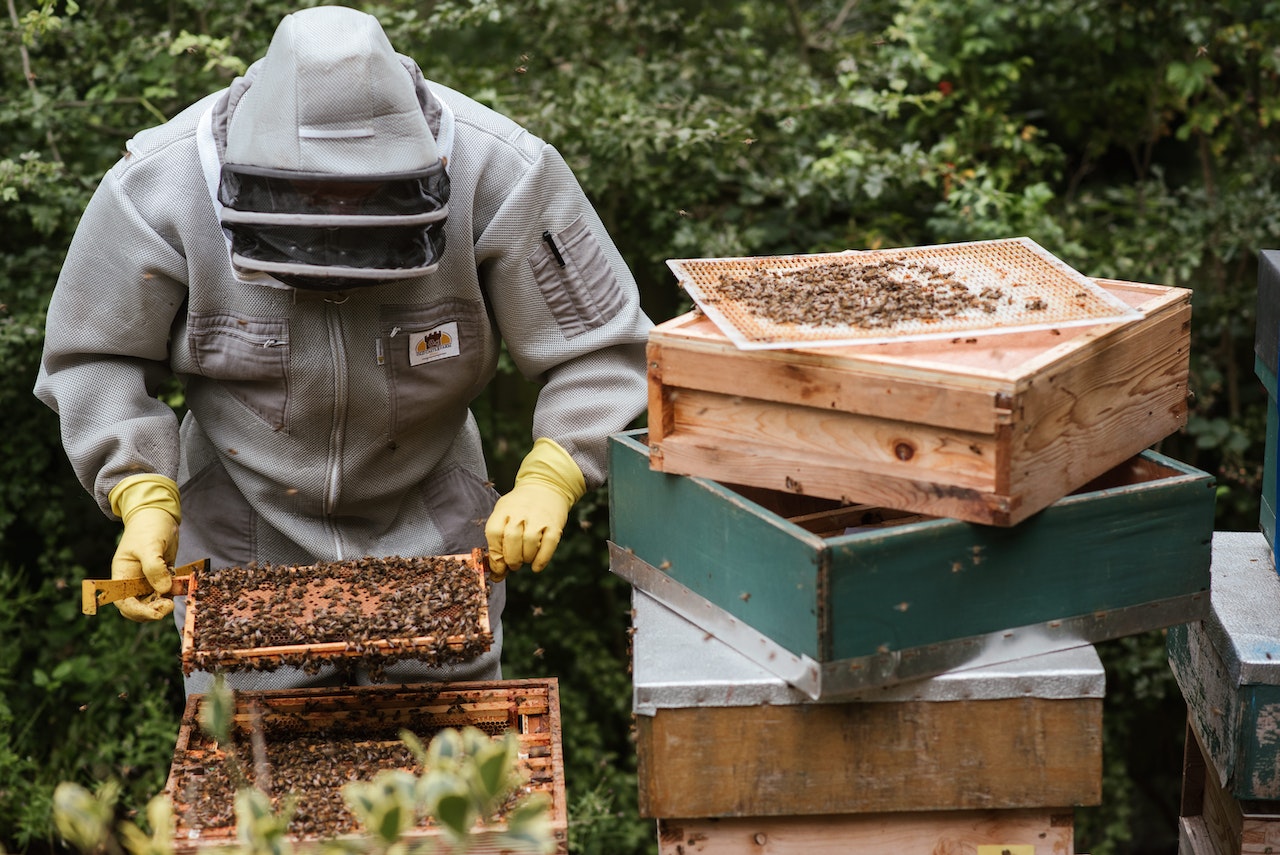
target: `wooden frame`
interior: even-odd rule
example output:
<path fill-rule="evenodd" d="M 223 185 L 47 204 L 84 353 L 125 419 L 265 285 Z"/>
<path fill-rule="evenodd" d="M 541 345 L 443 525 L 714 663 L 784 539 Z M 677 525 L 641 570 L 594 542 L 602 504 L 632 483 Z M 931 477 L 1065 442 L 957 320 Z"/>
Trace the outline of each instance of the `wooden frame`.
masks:
<path fill-rule="evenodd" d="M 527 790 L 546 794 L 550 800 L 550 824 L 560 853 L 566 851 L 567 815 L 558 680 L 543 679 L 284 690 L 235 693 L 234 728 L 255 738 L 274 722 L 279 722 L 289 742 L 311 734 L 321 742 L 336 722 L 374 720 L 379 727 L 404 726 L 426 743 L 431 737 L 424 729 L 477 727 L 493 735 L 512 730 L 518 738 L 520 771 L 529 779 Z M 226 754 L 200 726 L 200 710 L 206 695 L 193 695 L 188 698 L 165 791 L 175 804 L 175 855 L 196 855 L 224 848 L 237 840 L 234 822 L 202 823 L 194 818 L 194 806 L 201 802 L 201 783 L 209 769 Z M 503 825 L 479 826 L 471 853 L 496 853 L 510 851 L 498 835 Z M 328 835 L 296 833 L 289 838 L 299 852 L 313 851 Z M 440 830 L 429 823 L 407 833 L 406 839 L 423 840 L 440 836 Z M 362 779 L 371 781 L 380 768 L 369 767 Z M 384 738 L 371 738 L 361 745 L 372 745 Z"/>
<path fill-rule="evenodd" d="M 736 348 L 707 317 L 694 311 L 662 323 L 651 332 L 648 346 L 650 462 L 655 470 L 1000 526 L 1016 524 L 1185 425 L 1187 414 L 1191 303 L 1189 290 L 1111 280 L 1094 281 L 1142 313 L 1140 320 L 1094 326 L 890 344 L 748 352 Z"/>
<path fill-rule="evenodd" d="M 441 648 L 457 655 L 468 650 L 468 640 L 457 634 L 440 640 L 437 636 L 413 634 L 409 629 L 404 636 L 371 639 L 358 645 L 346 640 L 257 645 L 231 649 L 204 650 L 198 640 L 211 619 L 224 620 L 240 617 L 251 610 L 249 595 L 233 603 L 210 603 L 200 588 L 199 572 L 192 574 L 187 586 L 187 602 L 182 637 L 182 662 L 184 672 L 220 669 L 230 671 L 265 668 L 313 659 L 355 660 L 380 655 L 402 655 L 432 661 Z M 471 571 L 469 597 L 476 616 L 471 650 L 488 650 L 494 640 L 489 620 L 486 587 L 487 552 L 475 548 L 469 553 L 439 556 L 440 560 L 453 561 Z M 310 615 L 323 608 L 334 581 L 292 584 L 287 592 L 291 600 L 296 600 L 296 609 L 276 613 L 282 627 L 299 627 L 311 620 Z M 366 590 L 357 596 L 366 612 L 377 612 L 381 595 L 395 593 L 390 589 L 371 597 Z M 342 581 L 349 582 L 359 579 L 359 571 L 335 562 L 334 567 L 342 566 Z M 260 599 L 272 595 L 273 591 L 266 587 L 250 592 Z M 423 575 L 419 580 L 424 585 L 430 579 Z"/>

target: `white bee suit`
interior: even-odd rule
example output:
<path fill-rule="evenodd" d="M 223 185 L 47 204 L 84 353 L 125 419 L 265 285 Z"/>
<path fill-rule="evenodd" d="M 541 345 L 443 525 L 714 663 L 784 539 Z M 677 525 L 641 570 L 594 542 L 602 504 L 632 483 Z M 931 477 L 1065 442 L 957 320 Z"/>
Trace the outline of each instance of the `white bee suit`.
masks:
<path fill-rule="evenodd" d="M 567 165 L 551 146 L 475 100 L 424 79 L 412 61 L 393 53 L 373 18 L 353 10 L 322 7 L 288 17 L 292 34 L 308 46 L 291 67 L 275 61 L 280 30 L 266 56 L 224 91 L 212 94 L 163 125 L 138 134 L 95 192 L 72 242 L 51 302 L 36 394 L 59 414 L 64 446 L 80 480 L 110 515 L 109 491 L 130 474 L 158 473 L 179 482 L 183 515 L 178 563 L 209 557 L 214 567 L 347 560 L 366 555 L 444 555 L 485 545 L 482 526 L 498 495 L 488 484 L 480 436 L 468 406 L 495 375 L 503 342 L 520 373 L 541 386 L 533 416 L 533 436 L 551 438 L 570 454 L 591 488 L 606 478 L 606 437 L 626 427 L 646 406 L 644 346 L 651 323 L 640 308 L 635 281 Z M 449 188 L 443 251 L 426 273 L 395 271 L 375 284 L 330 292 L 296 289 L 257 269 L 235 269 L 218 199 L 219 168 L 235 147 L 318 173 L 401 173 L 438 159 L 446 165 Z M 498 678 L 504 584 L 497 584 L 490 606 L 496 645 L 476 661 L 414 678 Z M 417 114 L 380 123 L 385 100 L 370 96 L 370 80 L 411 98 Z M 181 423 L 155 394 L 170 375 L 182 380 L 188 412 Z M 349 58 L 356 26 L 368 29 L 380 77 Z M 315 80 L 335 89 L 290 102 L 291 113 L 258 92 L 301 91 Z M 244 674 L 238 687 L 297 685 L 300 673 Z M 279 132 L 281 115 L 297 122 L 293 138 Z M 352 71 L 346 86 L 337 86 L 335 68 Z M 247 144 L 236 139 L 237 128 L 254 128 Z M 260 124 L 275 111 L 269 134 Z"/>

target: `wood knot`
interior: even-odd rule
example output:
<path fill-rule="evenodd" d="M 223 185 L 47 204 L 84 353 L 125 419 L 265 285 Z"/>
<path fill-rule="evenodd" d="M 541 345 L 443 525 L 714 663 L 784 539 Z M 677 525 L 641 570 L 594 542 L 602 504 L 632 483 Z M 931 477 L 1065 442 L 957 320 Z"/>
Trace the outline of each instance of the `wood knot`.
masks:
<path fill-rule="evenodd" d="M 907 442 L 903 441 L 898 441 L 894 447 L 894 454 L 899 460 L 906 461 L 910 460 L 914 457 L 915 451 L 914 446 Z"/>

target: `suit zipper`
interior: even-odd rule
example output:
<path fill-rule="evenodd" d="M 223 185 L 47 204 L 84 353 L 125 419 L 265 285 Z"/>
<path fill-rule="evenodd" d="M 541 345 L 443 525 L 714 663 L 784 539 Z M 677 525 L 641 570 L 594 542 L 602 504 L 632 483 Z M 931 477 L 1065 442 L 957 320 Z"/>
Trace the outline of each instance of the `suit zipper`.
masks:
<path fill-rule="evenodd" d="M 326 477 L 327 481 L 324 508 L 327 529 L 333 541 L 335 560 L 346 560 L 344 540 L 340 529 L 333 517 L 340 498 L 346 423 L 348 409 L 349 379 L 343 346 L 342 323 L 339 305 L 331 302 L 326 309 L 326 317 L 332 363 L 333 381 L 333 407 Z"/>

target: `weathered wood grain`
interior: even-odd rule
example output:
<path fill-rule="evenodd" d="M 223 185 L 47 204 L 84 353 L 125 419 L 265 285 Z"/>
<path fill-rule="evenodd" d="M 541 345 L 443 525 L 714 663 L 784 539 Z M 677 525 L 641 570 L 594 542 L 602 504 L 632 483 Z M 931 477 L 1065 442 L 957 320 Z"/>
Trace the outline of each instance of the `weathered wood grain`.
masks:
<path fill-rule="evenodd" d="M 766 351 L 740 351 L 704 316 L 693 312 L 660 324 L 650 335 L 649 355 L 651 465 L 656 470 L 857 502 L 999 526 L 1014 526 L 1099 474 L 1175 432 L 1186 423 L 1191 311 L 1189 290 L 1098 279 L 1100 285 L 1143 312 L 1140 321 L 882 345 Z"/>
<path fill-rule="evenodd" d="M 1098 804 L 1101 794 L 1101 700 L 1094 698 L 1062 699 L 1016 698 L 968 701 L 868 702 L 722 708 L 696 707 L 658 710 L 657 715 L 637 717 L 640 812 L 649 817 L 743 817 L 1031 807 Z"/>
<path fill-rule="evenodd" d="M 1072 812 L 1070 808 L 1040 810 L 904 813 L 862 815 L 681 820 L 660 820 L 658 826 L 660 855 L 902 855 L 906 853 L 931 853 L 935 855 L 1070 855 L 1074 852 Z"/>
<path fill-rule="evenodd" d="M 1219 782 L 1212 764 L 1207 762 L 1207 751 L 1190 719 L 1187 736 L 1180 826 L 1181 838 L 1180 855 L 1268 855 L 1280 851 L 1280 801 L 1241 800 L 1234 797 L 1229 787 Z"/>

